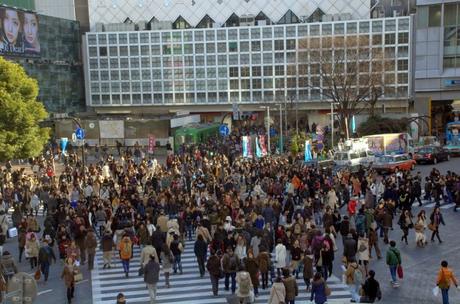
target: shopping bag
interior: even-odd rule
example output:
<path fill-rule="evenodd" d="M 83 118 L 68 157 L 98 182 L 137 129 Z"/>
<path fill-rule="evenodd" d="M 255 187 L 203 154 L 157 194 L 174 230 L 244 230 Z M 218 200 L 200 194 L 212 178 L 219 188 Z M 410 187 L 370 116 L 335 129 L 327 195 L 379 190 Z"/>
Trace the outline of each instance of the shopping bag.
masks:
<path fill-rule="evenodd" d="M 79 282 L 83 280 L 83 274 L 81 272 L 77 272 L 79 273 L 74 274 L 74 280 L 75 282 Z"/>
<path fill-rule="evenodd" d="M 8 231 L 8 238 L 12 238 L 17 236 L 18 235 L 18 231 L 16 227 L 11 227 L 13 228 L 9 228 Z"/>
<path fill-rule="evenodd" d="M 403 269 L 401 265 L 398 265 L 397 270 L 397 272 L 398 278 L 403 279 Z"/>
<path fill-rule="evenodd" d="M 34 278 L 36 281 L 40 280 L 41 276 L 41 273 L 40 269 L 38 269 L 35 271 Z"/>
<path fill-rule="evenodd" d="M 436 297 L 440 294 L 439 293 L 440 290 L 438 286 L 435 286 L 432 290 L 433 295 Z"/>

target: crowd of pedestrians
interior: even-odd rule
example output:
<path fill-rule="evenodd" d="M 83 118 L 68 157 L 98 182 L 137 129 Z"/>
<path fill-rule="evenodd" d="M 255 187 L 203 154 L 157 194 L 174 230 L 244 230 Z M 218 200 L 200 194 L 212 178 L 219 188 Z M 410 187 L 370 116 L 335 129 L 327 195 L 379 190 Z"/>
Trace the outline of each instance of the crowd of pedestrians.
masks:
<path fill-rule="evenodd" d="M 426 231 L 431 231 L 431 242 L 442 242 L 441 226 L 446 224 L 439 207 L 427 216 L 423 210 L 414 218 L 411 205 L 422 196 L 422 182 L 420 173 L 400 172 L 383 177 L 372 170 L 362 168 L 356 173 L 323 169 L 305 165 L 300 158 L 275 156 L 258 159 L 244 159 L 235 155 L 239 140 L 233 140 L 234 149 L 216 147 L 215 143 L 183 148 L 179 154 L 168 153 L 165 165 L 128 149 L 116 157 L 108 155 L 96 163 L 85 166 L 79 161 L 65 165 L 61 172 L 56 172 L 53 159 L 43 157 L 32 161 L 33 174 L 26 174 L 25 170 L 4 169 L 0 175 L 2 195 L 0 216 L 1 234 L 5 236 L 9 226 L 4 227 L 2 217 L 11 207 L 13 224 L 18 230 L 19 262 L 27 258 L 32 270 L 39 268 L 47 281 L 51 263 L 62 259 L 63 270 L 61 276 L 67 289 L 67 299 L 70 304 L 74 296 L 75 282 L 81 279 L 79 268 L 86 264 L 89 270 L 93 269 L 96 250 L 103 251 L 103 268 L 110 268 L 116 263 L 122 263 L 125 276 L 129 277 L 134 245 L 141 247 L 139 275 L 143 276 L 153 304 L 157 296 L 157 285 L 162 274 L 165 279 L 165 289 L 174 284 L 170 277 L 183 274 L 181 259 L 186 240 L 193 240 L 199 276 L 204 277 L 208 271 L 213 295 L 218 296 L 222 289 L 230 291 L 243 303 L 252 303 L 262 289 L 270 289 L 269 303 L 293 303 L 301 290 L 310 293 L 313 303 L 324 304 L 332 292 L 327 282 L 333 273 L 334 260 L 339 259 L 343 265 L 343 280 L 352 295 L 352 302 L 372 303 L 383 297 L 373 269 L 373 249 L 378 260 L 385 256 L 393 287 L 398 287 L 398 272 L 402 272 L 403 261 L 396 242 L 388 237 L 396 222 L 401 228 L 401 245 L 407 244 L 414 228 L 416 244 L 421 247 L 428 245 Z M 425 200 L 453 202 L 460 204 L 460 178 L 452 171 L 443 176 L 434 168 L 424 184 Z M 449 281 L 456 282 L 446 263 L 442 267 L 438 281 L 444 297 Z M 38 224 L 37 213 L 43 203 L 43 225 Z M 7 260 L 9 253 L 4 251 L 2 260 Z M 304 284 L 298 285 L 297 278 L 303 279 Z"/>

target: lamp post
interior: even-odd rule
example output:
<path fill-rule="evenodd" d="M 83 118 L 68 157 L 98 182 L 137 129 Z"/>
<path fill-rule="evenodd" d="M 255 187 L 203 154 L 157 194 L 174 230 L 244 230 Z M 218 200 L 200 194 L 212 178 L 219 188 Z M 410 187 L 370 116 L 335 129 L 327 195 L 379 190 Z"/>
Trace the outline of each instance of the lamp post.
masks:
<path fill-rule="evenodd" d="M 334 105 L 339 104 L 336 102 L 331 102 L 331 109 L 330 113 L 331 115 L 331 149 L 335 148 L 334 147 Z"/>
<path fill-rule="evenodd" d="M 279 145 L 280 149 L 280 154 L 282 154 L 284 149 L 283 146 L 284 146 L 283 139 L 283 120 L 282 109 L 282 105 L 280 102 L 279 107 L 280 124 L 280 128 L 279 132 L 280 136 L 280 141 Z"/>

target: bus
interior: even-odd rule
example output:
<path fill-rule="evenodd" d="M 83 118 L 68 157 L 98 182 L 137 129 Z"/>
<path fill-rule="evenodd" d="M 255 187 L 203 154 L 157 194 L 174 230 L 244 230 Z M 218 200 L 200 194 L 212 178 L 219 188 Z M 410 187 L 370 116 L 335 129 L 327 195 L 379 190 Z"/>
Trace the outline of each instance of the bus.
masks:
<path fill-rule="evenodd" d="M 451 122 L 447 123 L 446 128 L 446 144 L 443 148 L 448 151 L 450 155 L 460 155 L 460 121 L 458 120 Z"/>
<path fill-rule="evenodd" d="M 175 130 L 174 135 L 174 148 L 175 152 L 178 152 L 180 146 L 185 144 L 186 145 L 192 145 L 199 144 L 206 141 L 210 138 L 217 136 L 219 134 L 219 130 L 220 124 L 190 124 L 179 128 Z"/>

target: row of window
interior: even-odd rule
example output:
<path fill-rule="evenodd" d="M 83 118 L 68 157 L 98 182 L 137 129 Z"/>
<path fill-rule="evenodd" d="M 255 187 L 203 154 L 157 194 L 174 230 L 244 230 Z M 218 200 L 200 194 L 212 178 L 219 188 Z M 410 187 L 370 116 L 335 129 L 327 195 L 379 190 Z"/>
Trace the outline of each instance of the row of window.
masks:
<path fill-rule="evenodd" d="M 206 103 L 226 103 L 235 101 L 240 102 L 257 102 L 262 101 L 266 102 L 277 101 L 281 101 L 285 100 L 286 96 L 292 96 L 296 99 L 301 100 L 321 100 L 323 96 L 320 89 L 314 89 L 310 90 L 294 90 L 256 91 L 218 92 L 177 93 L 133 94 L 101 94 L 103 95 L 95 94 L 91 95 L 92 105 L 139 105 L 144 104 L 146 105 L 157 104 Z M 398 97 L 403 98 L 408 96 L 408 86 L 401 87 L 386 87 L 384 97 L 391 98 Z"/>
<path fill-rule="evenodd" d="M 316 49 L 333 47 L 338 48 L 369 47 L 378 47 L 384 45 L 407 44 L 409 40 L 409 33 L 403 33 L 396 34 L 391 33 L 383 35 L 359 36 L 354 40 L 343 39 L 343 37 L 333 37 L 313 38 L 301 40 L 291 39 L 284 40 L 244 41 L 240 41 L 239 43 L 235 41 L 214 43 L 176 44 L 149 45 L 113 46 L 108 47 L 104 46 L 88 48 L 90 58 L 101 57 L 110 57 L 159 56 L 191 54 L 205 54 L 245 52 L 258 52 L 262 51 L 266 52 L 302 49 Z"/>
<path fill-rule="evenodd" d="M 269 38 L 316 36 L 353 34 L 360 33 L 400 32 L 409 30 L 409 18 L 400 18 L 396 19 L 392 19 L 368 21 L 353 21 L 341 23 L 326 23 L 284 26 L 270 26 L 247 28 L 214 29 L 206 30 L 163 31 L 120 33 L 91 33 L 87 34 L 88 46 L 98 45 L 135 44 L 139 43 L 144 44 L 165 42 L 200 41 L 218 41 L 237 40 Z"/>
<path fill-rule="evenodd" d="M 286 76 L 307 75 L 318 75 L 324 70 L 319 63 L 314 63 L 309 65 L 305 64 L 297 65 L 281 65 L 251 66 L 253 67 L 244 66 L 240 67 L 236 66 L 217 68 L 197 68 L 151 69 L 101 70 L 90 70 L 90 81 L 97 81 L 120 80 L 150 80 L 204 78 L 213 78 L 256 77 Z M 369 73 L 373 71 L 381 73 L 383 64 L 385 72 L 400 71 L 408 71 L 408 59 L 401 59 L 399 60 L 391 60 L 381 61 L 373 60 L 361 61 L 356 69 L 363 73 Z M 344 68 L 343 65 L 336 68 Z"/>
<path fill-rule="evenodd" d="M 146 81 L 140 82 L 95 82 L 91 83 L 91 93 L 113 93 L 146 92 L 188 91 L 218 90 L 240 90 L 248 89 L 255 90 L 264 88 L 269 89 L 275 88 L 282 89 L 286 87 L 292 89 L 298 88 L 321 87 L 322 85 L 320 77 L 302 77 L 298 78 L 283 78 L 261 79 L 231 79 L 230 81 L 224 80 L 207 80 L 185 81 L 158 81 L 150 82 Z M 385 74 L 384 80 L 387 86 L 391 86 L 395 85 L 396 77 L 398 85 L 407 85 L 408 81 L 408 73 L 400 73 L 396 74 Z"/>

